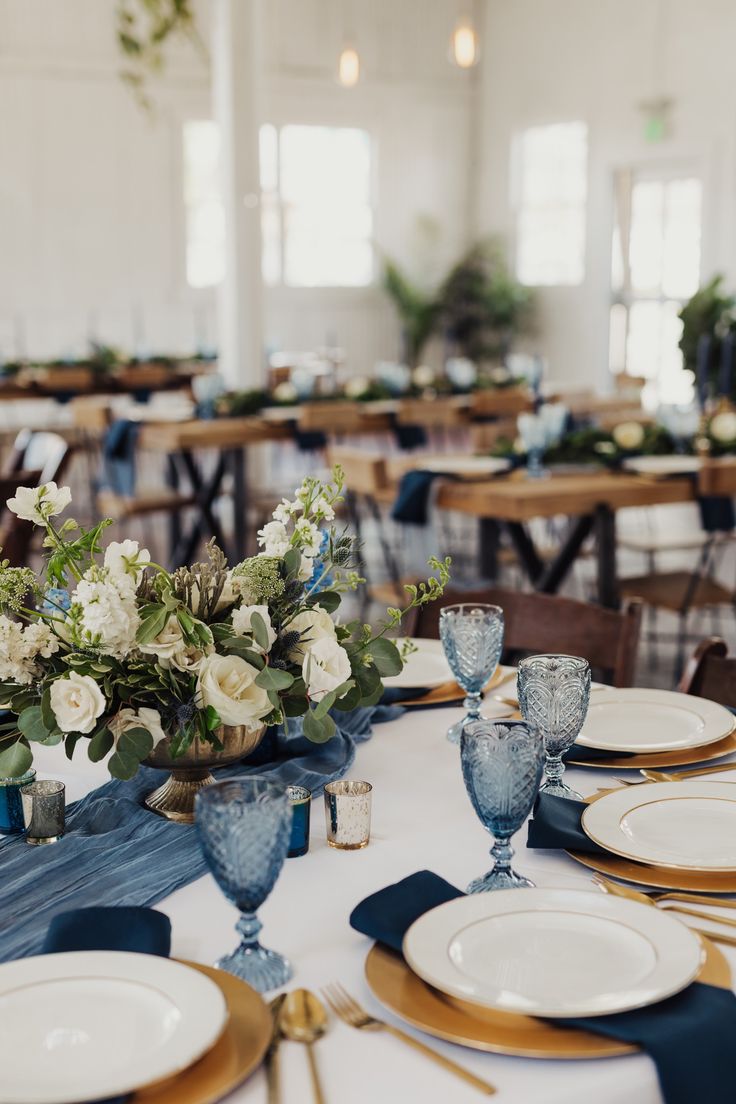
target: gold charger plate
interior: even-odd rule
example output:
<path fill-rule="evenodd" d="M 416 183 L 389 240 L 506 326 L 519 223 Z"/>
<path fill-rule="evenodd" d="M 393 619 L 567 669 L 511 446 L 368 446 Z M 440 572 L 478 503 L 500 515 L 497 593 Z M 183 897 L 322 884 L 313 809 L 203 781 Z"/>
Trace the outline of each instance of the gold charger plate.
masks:
<path fill-rule="evenodd" d="M 183 961 L 184 964 L 210 977 L 222 991 L 228 1007 L 229 1018 L 223 1034 L 211 1050 L 185 1071 L 156 1085 L 137 1090 L 130 1100 L 149 1104 L 214 1104 L 243 1082 L 262 1062 L 271 1040 L 272 1021 L 269 1009 L 259 994 L 243 981 L 221 970 L 193 962 Z"/>
<path fill-rule="evenodd" d="M 381 1003 L 406 1022 L 436 1037 L 483 1051 L 534 1058 L 557 1059 L 582 1059 L 611 1057 L 637 1052 L 637 1047 L 585 1031 L 555 1026 L 550 1022 L 521 1015 L 483 1010 L 479 1013 L 478 1007 L 455 999 L 451 1002 L 413 973 L 400 955 L 375 943 L 365 961 L 365 976 L 373 994 Z M 719 949 L 701 936 L 706 956 L 698 981 L 730 989 L 731 975 L 729 964 Z"/>
<path fill-rule="evenodd" d="M 420 697 L 401 702 L 401 706 L 419 706 L 431 704 L 450 704 L 464 701 L 466 693 L 455 680 L 449 680 Z M 482 691 L 485 693 L 500 685 L 511 681 L 511 670 L 501 664 Z"/>
<path fill-rule="evenodd" d="M 705 872 L 680 870 L 653 865 L 646 865 L 612 855 L 604 855 L 571 851 L 566 851 L 570 857 L 590 869 L 618 879 L 649 887 L 714 894 L 736 894 L 736 873 Z"/>
<path fill-rule="evenodd" d="M 660 769 L 669 767 L 684 766 L 713 760 L 736 752 L 736 728 L 722 739 L 715 743 L 699 748 L 684 749 L 677 751 L 633 755 L 590 761 L 580 761 L 570 758 L 566 760 L 567 766 L 585 767 L 596 769 L 636 770 L 645 769 Z"/>

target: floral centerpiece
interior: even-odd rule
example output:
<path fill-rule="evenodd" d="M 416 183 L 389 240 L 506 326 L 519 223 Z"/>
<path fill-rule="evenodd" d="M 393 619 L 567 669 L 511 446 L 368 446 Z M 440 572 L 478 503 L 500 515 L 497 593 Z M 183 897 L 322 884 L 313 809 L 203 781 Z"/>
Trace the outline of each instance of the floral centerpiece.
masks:
<path fill-rule="evenodd" d="M 704 419 L 704 423 L 695 443 L 698 452 L 704 455 L 710 455 L 714 457 L 736 455 L 736 411 L 725 401 L 716 412 Z"/>
<path fill-rule="evenodd" d="M 545 449 L 541 459 L 546 465 L 595 465 L 618 467 L 625 458 L 643 455 L 665 455 L 677 451 L 673 437 L 665 427 L 655 424 L 643 424 L 634 421 L 620 422 L 611 431 L 592 426 L 574 429 L 562 435 L 559 440 Z M 492 451 L 492 455 L 511 458 L 522 464 L 526 457 L 526 450 L 521 439 L 500 438 Z"/>
<path fill-rule="evenodd" d="M 335 508 L 342 498 L 343 473 L 336 467 L 328 484 L 308 477 L 291 500 L 283 500 L 258 536 L 262 552 L 231 568 L 213 541 L 208 546 L 208 561 L 170 572 L 150 560 L 149 552 L 131 540 L 100 545 L 109 519 L 86 531 L 73 520 L 55 521 L 71 501 L 70 489 L 50 483 L 38 488 L 19 488 L 8 509 L 44 529 L 48 562 L 43 579 L 30 570 L 0 563 L 0 698 L 18 718 L 0 729 L 0 776 L 19 776 L 32 764 L 32 744 L 63 745 L 69 759 L 80 744 L 94 762 L 106 759 L 111 776 L 129 780 L 144 761 L 176 768 L 177 761 L 202 766 L 239 757 L 258 742 L 266 727 L 301 717 L 305 737 L 316 742 L 329 740 L 336 728 L 332 713 L 377 703 L 383 691 L 382 677 L 400 672 L 403 658 L 387 634 L 398 627 L 405 612 L 440 595 L 449 576 L 449 561 L 429 561 L 436 575 L 409 590 L 405 609 L 391 608 L 376 629 L 357 620 L 342 624 L 334 617 L 344 593 L 363 583 L 355 571 L 356 539 L 334 527 Z M 229 751 L 233 730 L 250 737 Z M 204 768 L 199 784 L 212 780 Z"/>

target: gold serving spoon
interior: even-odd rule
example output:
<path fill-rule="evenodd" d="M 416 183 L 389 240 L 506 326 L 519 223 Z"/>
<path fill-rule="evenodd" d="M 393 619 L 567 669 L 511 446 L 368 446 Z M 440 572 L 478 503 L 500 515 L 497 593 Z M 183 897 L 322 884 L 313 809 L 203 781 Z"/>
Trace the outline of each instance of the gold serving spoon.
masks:
<path fill-rule="evenodd" d="M 312 1082 L 315 1104 L 325 1104 L 325 1098 L 322 1089 L 313 1046 L 314 1042 L 326 1032 L 328 1024 L 327 1014 L 320 1000 L 310 990 L 298 989 L 287 994 L 279 1015 L 279 1027 L 286 1039 L 306 1044 Z"/>

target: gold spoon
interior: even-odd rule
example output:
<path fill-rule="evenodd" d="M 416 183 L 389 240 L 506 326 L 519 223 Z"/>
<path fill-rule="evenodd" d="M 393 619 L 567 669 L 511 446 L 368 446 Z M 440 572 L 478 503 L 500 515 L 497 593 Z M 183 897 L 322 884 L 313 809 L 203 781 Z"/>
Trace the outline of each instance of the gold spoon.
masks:
<path fill-rule="evenodd" d="M 280 1070 L 279 1057 L 279 1046 L 281 1037 L 280 1018 L 281 1009 L 285 999 L 285 994 L 280 994 L 269 1003 L 272 1019 L 272 1032 L 271 1041 L 265 1057 L 265 1063 L 267 1078 L 268 1104 L 280 1104 L 281 1100 Z"/>
<path fill-rule="evenodd" d="M 324 1007 L 315 994 L 305 989 L 297 989 L 287 994 L 279 1014 L 279 1026 L 285 1038 L 306 1044 L 312 1080 L 315 1104 L 326 1104 L 321 1085 L 313 1047 L 314 1042 L 327 1031 L 328 1017 Z"/>

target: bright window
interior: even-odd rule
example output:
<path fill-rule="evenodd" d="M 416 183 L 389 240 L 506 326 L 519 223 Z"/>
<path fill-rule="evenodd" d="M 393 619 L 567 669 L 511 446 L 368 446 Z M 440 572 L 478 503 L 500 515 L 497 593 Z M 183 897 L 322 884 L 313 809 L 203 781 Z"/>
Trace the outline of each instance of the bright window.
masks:
<path fill-rule="evenodd" d="M 516 137 L 514 158 L 517 225 L 516 268 L 518 279 L 529 286 L 575 285 L 583 282 L 585 267 L 585 229 L 587 182 L 587 127 L 582 121 L 529 128 Z"/>
<path fill-rule="evenodd" d="M 617 174 L 615 182 L 615 215 L 612 261 L 613 301 L 611 311 L 610 344 L 610 366 L 612 371 L 647 378 L 650 382 L 646 391 L 652 400 L 686 403 L 692 395 L 692 379 L 684 370 L 678 345 L 682 326 L 677 316 L 684 302 L 698 289 L 700 268 L 702 186 L 700 180 L 690 175 L 667 173 L 636 173 L 628 169 Z"/>
<path fill-rule="evenodd" d="M 268 284 L 301 287 L 338 286 L 364 286 L 371 283 L 374 275 L 372 190 L 371 143 L 369 133 L 355 128 L 289 125 L 280 129 L 268 124 L 260 128 L 260 155 L 263 279 Z M 220 282 L 224 269 L 224 218 L 218 178 L 219 136 L 215 122 L 186 123 L 184 133 L 184 185 L 187 243 L 187 279 L 191 287 L 206 287 Z"/>

